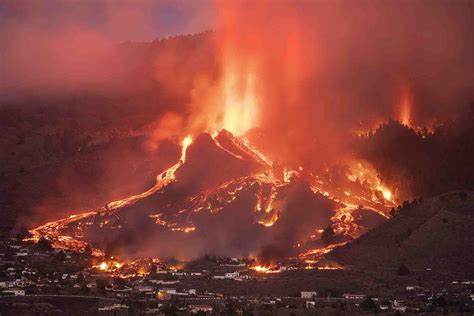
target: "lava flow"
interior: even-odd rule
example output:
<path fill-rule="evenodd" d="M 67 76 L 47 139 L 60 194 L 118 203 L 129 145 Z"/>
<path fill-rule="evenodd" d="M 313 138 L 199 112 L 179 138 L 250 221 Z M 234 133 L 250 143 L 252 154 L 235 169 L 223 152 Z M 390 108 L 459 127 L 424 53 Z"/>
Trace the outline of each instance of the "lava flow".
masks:
<path fill-rule="evenodd" d="M 279 247 L 277 258 L 294 257 L 303 260 L 319 260 L 322 255 L 354 238 L 371 228 L 371 221 L 380 222 L 386 218 L 389 208 L 396 205 L 396 197 L 380 180 L 373 169 L 362 162 L 354 162 L 344 171 L 342 179 L 336 180 L 331 169 L 320 175 L 316 175 L 300 167 L 295 170 L 285 169 L 281 175 L 268 157 L 249 145 L 248 140 L 233 136 L 230 132 L 222 131 L 212 138 L 209 134 L 201 134 L 193 140 L 190 136 L 183 139 L 180 161 L 157 176 L 156 184 L 144 193 L 110 203 L 95 211 L 73 215 L 68 218 L 51 222 L 30 230 L 33 242 L 45 237 L 52 242 L 53 247 L 85 252 L 89 246 L 95 256 L 104 257 L 106 248 L 123 257 L 129 256 L 132 249 L 135 257 L 145 256 L 172 257 L 187 260 L 200 256 L 209 251 L 224 255 L 248 256 L 253 253 L 262 251 L 274 243 Z M 332 225 L 336 238 L 327 245 L 320 242 L 323 230 Z M 102 270 L 117 269 L 117 262 L 104 261 L 97 266 Z M 270 266 L 260 264 L 252 268 L 258 272 L 278 272 Z M 135 236 L 141 240 L 137 245 L 129 236 Z M 146 233 L 148 237 L 142 240 L 141 233 Z M 279 242 L 284 237 L 285 243 Z"/>

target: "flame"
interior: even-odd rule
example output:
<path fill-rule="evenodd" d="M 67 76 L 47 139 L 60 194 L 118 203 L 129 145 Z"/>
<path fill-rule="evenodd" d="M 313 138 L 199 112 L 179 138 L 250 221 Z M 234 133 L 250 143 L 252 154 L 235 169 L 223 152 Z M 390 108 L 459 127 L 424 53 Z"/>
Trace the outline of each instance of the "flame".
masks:
<path fill-rule="evenodd" d="M 107 270 L 108 266 L 107 262 L 103 261 L 105 262 L 103 262 L 99 265 L 99 269 L 103 271 Z"/>
<path fill-rule="evenodd" d="M 278 273 L 281 271 L 275 267 L 269 266 L 260 265 L 256 265 L 249 268 L 257 272 L 262 273 Z"/>
<path fill-rule="evenodd" d="M 392 193 L 386 188 L 381 187 L 380 189 L 384 198 L 388 201 L 391 201 L 392 197 Z"/>
<path fill-rule="evenodd" d="M 154 219 L 155 223 L 162 226 L 167 227 L 172 231 L 175 232 L 181 232 L 188 233 L 196 231 L 196 227 L 192 225 L 190 226 L 185 226 L 183 227 L 179 226 L 175 223 L 169 223 L 166 221 L 162 219 L 163 213 L 158 213 L 160 214 L 150 214 L 149 217 L 153 219 Z"/>
<path fill-rule="evenodd" d="M 185 162 L 186 158 L 186 152 L 188 147 L 192 142 L 192 138 L 191 136 L 187 136 L 183 139 L 182 144 L 182 148 L 180 161 L 183 163 Z"/>
<path fill-rule="evenodd" d="M 94 266 L 102 271 L 112 272 L 113 270 L 122 268 L 124 265 L 125 264 L 116 260 L 112 257 L 110 261 L 102 261 L 98 266 Z"/>
<path fill-rule="evenodd" d="M 371 187 L 373 192 L 380 194 L 387 203 L 386 207 L 390 207 L 396 205 L 395 197 L 392 191 L 384 184 L 382 182 L 378 175 L 377 171 L 369 164 L 365 162 L 359 161 L 354 161 L 350 164 L 350 168 L 353 174 L 348 177 L 351 181 L 360 181 L 365 183 Z M 381 201 L 377 195 L 373 195 L 371 198 L 372 201 L 376 203 Z M 351 192 L 345 192 L 346 196 L 351 196 Z"/>
<path fill-rule="evenodd" d="M 274 225 L 278 221 L 279 217 L 278 211 L 273 208 L 273 202 L 276 197 L 277 193 L 276 188 L 272 187 L 269 193 L 265 193 L 261 187 L 260 188 L 257 194 L 257 204 L 255 208 L 256 213 L 259 217 L 258 223 L 266 227 L 270 227 Z"/>
<path fill-rule="evenodd" d="M 256 126 L 258 115 L 258 99 L 256 91 L 256 80 L 255 67 L 251 66 L 237 67 L 236 61 L 230 61 L 224 68 L 224 76 L 223 80 L 224 92 L 224 111 L 223 128 L 238 136 Z"/>
<path fill-rule="evenodd" d="M 193 226 L 189 226 L 191 227 L 177 228 L 171 228 L 172 231 L 176 231 L 188 233 L 193 232 L 197 229 Z"/>

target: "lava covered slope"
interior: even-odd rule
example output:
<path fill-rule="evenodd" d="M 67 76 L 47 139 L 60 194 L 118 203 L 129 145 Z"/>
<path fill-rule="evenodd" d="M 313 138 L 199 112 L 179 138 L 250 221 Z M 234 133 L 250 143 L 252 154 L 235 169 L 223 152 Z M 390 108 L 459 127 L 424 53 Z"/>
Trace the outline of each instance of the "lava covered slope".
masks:
<path fill-rule="evenodd" d="M 340 228 L 354 231 L 363 227 L 355 222 L 367 216 L 359 214 L 357 218 L 350 218 L 349 206 L 316 188 L 321 185 L 316 178 L 301 175 L 299 171 L 284 172 L 273 167 L 270 161 L 247 143 L 244 139 L 238 138 L 224 130 L 214 137 L 206 133 L 199 135 L 193 142 L 188 137 L 183 143 L 183 149 L 180 161 L 159 175 L 155 185 L 144 193 L 111 203 L 97 210 L 72 216 L 62 220 L 51 222 L 30 231 L 36 241 L 42 237 L 52 241 L 55 247 L 82 250 L 90 244 L 96 253 L 118 254 L 124 256 L 153 256 L 186 260 L 208 253 L 233 256 L 257 255 L 264 249 L 273 249 L 275 256 L 293 256 L 304 250 L 295 247 L 318 237 L 323 228 L 334 222 L 338 222 Z M 376 221 L 383 221 L 383 217 L 374 212 L 358 208 L 358 212 L 377 217 Z"/>

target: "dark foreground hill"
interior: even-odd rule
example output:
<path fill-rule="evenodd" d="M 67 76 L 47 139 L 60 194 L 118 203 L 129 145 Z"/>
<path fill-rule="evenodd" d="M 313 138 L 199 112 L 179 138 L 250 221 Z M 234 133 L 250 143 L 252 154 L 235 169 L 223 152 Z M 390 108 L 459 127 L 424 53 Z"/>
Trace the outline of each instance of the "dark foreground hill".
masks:
<path fill-rule="evenodd" d="M 474 275 L 474 192 L 457 191 L 438 196 L 406 207 L 402 210 L 392 219 L 345 246 L 337 249 L 328 255 L 329 259 L 354 269 L 387 270 L 397 270 L 399 266 L 403 264 L 410 270 L 427 270 L 452 273 L 458 275 Z"/>

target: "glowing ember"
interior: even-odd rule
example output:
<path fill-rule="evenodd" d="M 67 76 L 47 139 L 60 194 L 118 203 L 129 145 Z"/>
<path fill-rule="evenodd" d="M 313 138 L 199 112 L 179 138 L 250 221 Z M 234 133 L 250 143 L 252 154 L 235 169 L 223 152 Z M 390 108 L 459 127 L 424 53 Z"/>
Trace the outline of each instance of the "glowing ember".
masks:
<path fill-rule="evenodd" d="M 99 265 L 99 269 L 103 271 L 107 270 L 108 266 L 108 265 L 105 261 L 103 262 Z"/>
<path fill-rule="evenodd" d="M 392 196 L 391 192 L 387 189 L 386 188 L 382 188 L 383 197 L 388 201 L 391 201 Z"/>
<path fill-rule="evenodd" d="M 281 272 L 281 270 L 275 267 L 259 265 L 256 265 L 250 268 L 251 269 L 255 271 L 261 273 L 277 273 Z"/>

